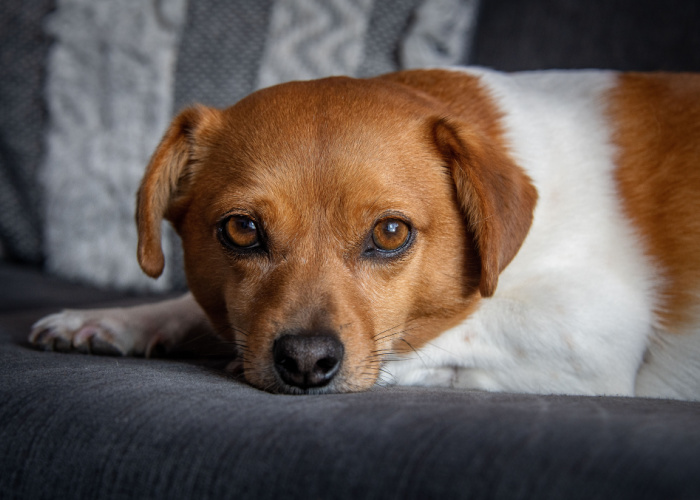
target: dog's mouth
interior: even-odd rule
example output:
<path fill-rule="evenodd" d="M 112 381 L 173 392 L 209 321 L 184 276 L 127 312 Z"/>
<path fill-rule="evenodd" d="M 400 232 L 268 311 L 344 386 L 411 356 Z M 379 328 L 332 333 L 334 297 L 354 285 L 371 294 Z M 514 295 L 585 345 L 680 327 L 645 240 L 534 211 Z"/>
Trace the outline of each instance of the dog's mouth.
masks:
<path fill-rule="evenodd" d="M 240 380 L 258 389 L 275 394 L 307 395 L 337 394 L 363 392 L 370 389 L 380 381 L 380 375 L 386 360 L 384 354 L 375 350 L 362 354 L 349 350 L 339 337 L 331 334 L 318 333 L 309 335 L 285 334 L 278 337 L 266 351 L 266 356 L 251 356 L 249 352 L 238 358 L 227 367 L 227 371 L 236 374 Z"/>
<path fill-rule="evenodd" d="M 350 387 L 344 369 L 348 363 L 344 344 L 333 331 L 303 331 L 301 332 L 285 332 L 279 335 L 266 350 L 268 354 L 264 356 L 254 356 L 247 349 L 234 361 L 229 364 L 227 371 L 240 377 L 253 386 L 271 393 L 292 394 L 320 394 L 354 392 L 358 390 Z"/>

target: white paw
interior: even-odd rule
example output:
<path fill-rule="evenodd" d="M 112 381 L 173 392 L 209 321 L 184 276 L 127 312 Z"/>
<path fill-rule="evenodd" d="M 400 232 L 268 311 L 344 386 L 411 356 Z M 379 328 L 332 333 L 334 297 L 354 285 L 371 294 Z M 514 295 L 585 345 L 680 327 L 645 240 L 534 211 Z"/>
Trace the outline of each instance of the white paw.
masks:
<path fill-rule="evenodd" d="M 135 351 L 135 337 L 139 333 L 134 331 L 129 326 L 118 310 L 111 310 L 109 314 L 99 310 L 92 311 L 67 310 L 45 317 L 33 325 L 29 338 L 31 343 L 44 350 L 67 351 L 113 355 L 119 355 L 142 354 Z"/>

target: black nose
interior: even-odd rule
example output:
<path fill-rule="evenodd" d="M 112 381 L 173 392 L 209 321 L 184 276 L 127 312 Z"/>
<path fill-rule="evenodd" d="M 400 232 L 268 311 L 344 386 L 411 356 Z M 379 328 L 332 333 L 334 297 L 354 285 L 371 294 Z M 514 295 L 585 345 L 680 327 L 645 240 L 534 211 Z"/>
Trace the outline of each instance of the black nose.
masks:
<path fill-rule="evenodd" d="M 344 352 L 344 346 L 335 335 L 327 333 L 304 333 L 286 334 L 278 338 L 273 344 L 273 356 L 276 369 L 282 379 L 286 384 L 303 389 L 326 386 L 339 371 Z"/>

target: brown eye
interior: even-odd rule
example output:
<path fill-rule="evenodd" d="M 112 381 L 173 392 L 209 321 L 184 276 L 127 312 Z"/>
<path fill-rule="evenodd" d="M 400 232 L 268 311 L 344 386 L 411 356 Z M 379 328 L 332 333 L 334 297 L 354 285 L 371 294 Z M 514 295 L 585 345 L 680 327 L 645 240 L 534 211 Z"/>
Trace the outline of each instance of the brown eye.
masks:
<path fill-rule="evenodd" d="M 222 231 L 225 238 L 228 243 L 236 247 L 244 249 L 249 249 L 259 245 L 258 229 L 254 220 L 246 216 L 236 215 L 228 218 L 224 223 L 222 227 Z"/>
<path fill-rule="evenodd" d="M 410 230 L 407 224 L 401 220 L 392 218 L 388 218 L 377 223 L 373 229 L 372 238 L 374 244 L 379 250 L 389 252 L 397 250 L 404 246 L 408 241 L 410 234 Z"/>

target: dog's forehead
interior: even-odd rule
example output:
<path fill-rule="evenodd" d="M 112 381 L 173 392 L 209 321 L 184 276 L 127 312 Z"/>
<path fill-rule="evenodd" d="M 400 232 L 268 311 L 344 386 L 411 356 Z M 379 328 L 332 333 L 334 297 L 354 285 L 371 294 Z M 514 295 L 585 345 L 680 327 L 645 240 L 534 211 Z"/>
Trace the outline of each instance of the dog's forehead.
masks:
<path fill-rule="evenodd" d="M 429 112 L 409 94 L 405 96 L 385 84 L 342 78 L 334 78 L 320 81 L 287 84 L 256 93 L 224 112 L 225 119 L 210 150 L 205 175 L 216 178 L 216 184 L 224 187 L 221 191 L 220 209 L 239 203 L 267 204 L 282 207 L 332 208 L 341 212 L 349 206 L 369 214 L 384 210 L 401 210 L 408 205 L 418 212 L 422 199 L 428 204 L 437 193 L 430 193 L 446 181 L 440 158 L 431 142 L 428 122 Z"/>
<path fill-rule="evenodd" d="M 252 153 L 258 156 L 266 154 L 272 157 L 279 155 L 294 156 L 300 154 L 315 158 L 322 158 L 343 148 L 345 154 L 376 154 L 394 147 L 404 148 L 408 140 L 416 141 L 415 137 L 409 139 L 407 135 L 419 128 L 424 135 L 428 133 L 424 124 L 431 111 L 421 97 L 405 87 L 388 82 L 337 77 L 313 81 L 287 83 L 256 92 L 224 111 L 224 120 L 218 137 L 220 141 L 236 146 L 241 154 Z"/>
<path fill-rule="evenodd" d="M 322 118 L 336 114 L 356 118 L 363 115 L 380 119 L 410 115 L 419 109 L 430 106 L 425 95 L 418 93 L 413 89 L 390 81 L 371 79 L 358 79 L 347 77 L 332 77 L 317 80 L 290 82 L 259 90 L 246 97 L 226 110 L 241 116 L 247 114 L 252 118 L 258 117 L 265 121 L 276 121 L 275 118 L 286 117 L 296 118 L 301 115 Z M 386 109 L 391 109 L 391 114 L 379 113 Z"/>

